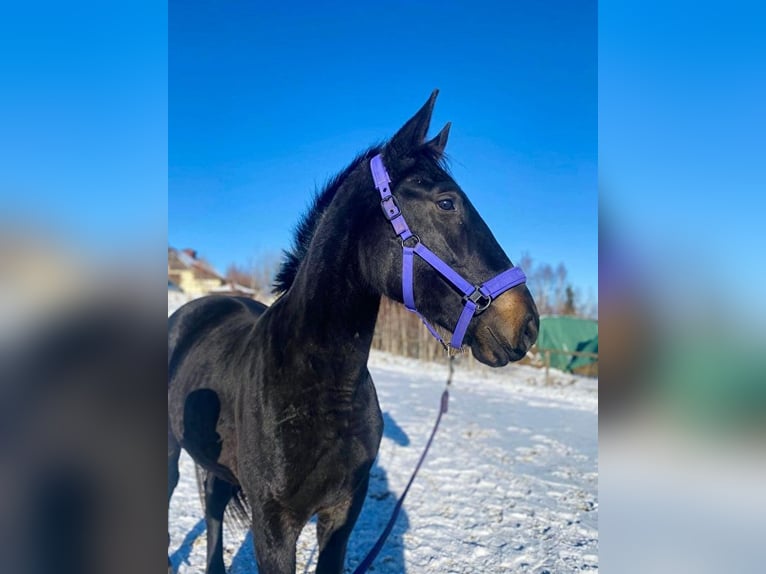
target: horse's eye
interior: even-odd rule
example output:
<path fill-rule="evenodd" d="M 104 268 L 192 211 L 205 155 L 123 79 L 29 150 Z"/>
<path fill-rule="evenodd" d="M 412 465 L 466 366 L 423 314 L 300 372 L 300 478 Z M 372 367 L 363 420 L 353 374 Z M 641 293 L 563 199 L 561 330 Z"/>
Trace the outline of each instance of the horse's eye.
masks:
<path fill-rule="evenodd" d="M 455 208 L 454 203 L 452 199 L 442 199 L 437 202 L 438 207 L 443 210 L 454 210 Z"/>

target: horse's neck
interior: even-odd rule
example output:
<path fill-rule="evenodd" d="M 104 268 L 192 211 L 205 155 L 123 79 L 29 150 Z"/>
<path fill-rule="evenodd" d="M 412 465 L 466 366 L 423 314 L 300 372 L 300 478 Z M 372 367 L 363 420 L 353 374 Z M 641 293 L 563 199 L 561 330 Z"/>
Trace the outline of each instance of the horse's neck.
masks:
<path fill-rule="evenodd" d="M 350 368 L 366 365 L 380 302 L 380 295 L 363 287 L 366 282 L 361 278 L 362 266 L 359 261 L 358 237 L 354 237 L 349 221 L 339 221 L 337 225 L 327 228 L 333 230 L 331 235 L 322 230 L 321 236 L 316 237 L 297 274 L 293 285 L 285 296 L 285 311 L 289 314 L 291 323 L 296 325 L 294 332 L 304 349 L 310 349 L 319 359 L 326 358 L 335 362 L 340 360 L 348 363 Z M 333 210 L 337 217 L 338 211 Z"/>

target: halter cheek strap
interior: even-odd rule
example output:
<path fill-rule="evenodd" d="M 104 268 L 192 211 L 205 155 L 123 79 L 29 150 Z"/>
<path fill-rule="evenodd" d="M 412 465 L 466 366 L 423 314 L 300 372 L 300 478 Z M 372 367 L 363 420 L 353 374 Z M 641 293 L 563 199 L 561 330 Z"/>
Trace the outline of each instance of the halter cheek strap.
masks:
<path fill-rule="evenodd" d="M 382 160 L 382 156 L 378 154 L 369 161 L 375 186 L 380 193 L 382 211 L 402 243 L 403 254 L 402 285 L 404 306 L 419 317 L 432 335 L 447 349 L 447 345 L 429 322 L 417 311 L 414 299 L 414 256 L 419 256 L 459 291 L 463 294 L 464 307 L 457 321 L 449 346 L 456 350 L 461 347 L 468 325 L 473 317 L 488 308 L 496 297 L 515 286 L 525 282 L 527 277 L 519 267 L 513 267 L 479 285 L 474 285 L 465 279 L 423 244 L 418 236 L 412 233 L 390 189 L 391 180 Z"/>

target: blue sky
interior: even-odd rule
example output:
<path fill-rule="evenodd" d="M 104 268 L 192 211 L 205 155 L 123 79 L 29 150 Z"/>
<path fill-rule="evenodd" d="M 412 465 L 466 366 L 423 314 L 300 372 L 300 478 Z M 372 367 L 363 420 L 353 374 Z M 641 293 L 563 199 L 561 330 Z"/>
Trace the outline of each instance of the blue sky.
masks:
<path fill-rule="evenodd" d="M 144 0 L 112 6 L 88 0 L 66 4 L 9 3 L 0 22 L 0 225 L 64 233 L 86 251 L 96 250 L 113 262 L 115 249 L 149 247 L 140 254 L 162 275 L 167 244 L 196 247 L 219 267 L 283 247 L 314 186 L 343 167 L 358 150 L 394 132 L 436 86 L 442 90 L 434 118 L 434 131 L 448 120 L 455 122 L 449 146 L 455 173 L 514 260 L 526 250 L 539 261 L 567 263 L 574 283 L 586 294 L 596 275 L 596 69 L 595 4 L 514 2 L 506 6 L 397 4 L 340 9 L 309 5 L 261 14 L 241 8 L 228 15 L 186 3 L 171 3 L 170 33 L 166 5 Z M 599 8 L 598 112 L 599 172 L 605 221 L 647 261 L 640 273 L 665 296 L 671 274 L 697 285 L 719 284 L 714 300 L 763 309 L 762 237 L 766 79 L 762 5 L 748 0 L 723 6 L 683 2 L 603 2 Z"/>
<path fill-rule="evenodd" d="M 164 243 L 167 212 L 167 17 L 164 5 L 140 0 L 127 5 L 104 6 L 102 2 L 46 3 L 7 3 L 0 22 L 0 76 L 4 79 L 0 94 L 0 226 L 15 225 L 31 234 L 51 233 L 57 243 L 71 240 L 79 253 L 118 261 L 117 253 L 141 248 L 143 260 L 154 269 L 164 267 L 165 252 L 153 246 Z"/>
<path fill-rule="evenodd" d="M 242 263 L 288 246 L 293 227 L 317 186 L 344 167 L 358 151 L 393 134 L 425 101 L 433 88 L 441 89 L 432 124 L 433 135 L 447 121 L 454 122 L 448 147 L 453 173 L 514 261 L 527 251 L 537 262 L 566 263 L 572 281 L 584 297 L 597 296 L 597 58 L 595 2 L 429 3 L 312 3 L 279 7 L 250 2 L 171 2 L 169 6 L 169 63 L 168 244 L 195 248 L 223 272 L 230 262 Z"/>
<path fill-rule="evenodd" d="M 765 309 L 763 256 L 766 177 L 766 51 L 763 31 L 764 5 L 748 0 L 722 5 L 684 1 L 603 3 L 599 9 L 599 171 L 605 220 L 613 233 L 643 264 L 634 270 L 641 289 L 648 291 L 676 317 L 680 308 L 691 307 L 694 316 L 715 312 L 730 318 L 737 313 L 751 319 L 757 314 L 762 327 Z"/>

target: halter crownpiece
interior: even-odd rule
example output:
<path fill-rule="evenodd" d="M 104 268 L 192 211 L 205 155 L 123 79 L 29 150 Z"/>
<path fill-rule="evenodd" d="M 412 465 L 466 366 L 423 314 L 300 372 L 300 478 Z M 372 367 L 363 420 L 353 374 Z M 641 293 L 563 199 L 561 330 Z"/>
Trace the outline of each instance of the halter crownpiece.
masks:
<path fill-rule="evenodd" d="M 463 294 L 464 306 L 455 326 L 449 345 L 452 349 L 460 349 L 468 326 L 473 317 L 488 308 L 496 297 L 515 286 L 526 282 L 526 276 L 520 268 L 512 267 L 479 285 L 474 285 L 465 279 L 423 244 L 418 236 L 413 234 L 406 222 L 397 202 L 390 189 L 391 180 L 383 162 L 381 154 L 377 154 L 369 161 L 375 186 L 380 193 L 382 211 L 402 243 L 403 255 L 402 284 L 404 306 L 419 317 L 432 335 L 448 350 L 448 346 L 434 328 L 416 309 L 414 298 L 414 258 L 416 254 L 440 274 Z"/>

